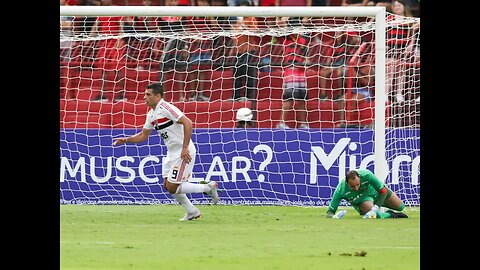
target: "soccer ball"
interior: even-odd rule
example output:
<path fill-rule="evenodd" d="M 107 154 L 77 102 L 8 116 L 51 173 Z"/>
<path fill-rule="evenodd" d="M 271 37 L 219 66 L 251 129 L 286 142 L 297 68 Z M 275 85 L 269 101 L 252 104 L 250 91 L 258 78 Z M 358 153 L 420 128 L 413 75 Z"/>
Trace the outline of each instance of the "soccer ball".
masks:
<path fill-rule="evenodd" d="M 244 107 L 238 110 L 236 114 L 236 120 L 239 121 L 251 121 L 253 117 L 253 113 L 252 113 L 251 109 Z"/>

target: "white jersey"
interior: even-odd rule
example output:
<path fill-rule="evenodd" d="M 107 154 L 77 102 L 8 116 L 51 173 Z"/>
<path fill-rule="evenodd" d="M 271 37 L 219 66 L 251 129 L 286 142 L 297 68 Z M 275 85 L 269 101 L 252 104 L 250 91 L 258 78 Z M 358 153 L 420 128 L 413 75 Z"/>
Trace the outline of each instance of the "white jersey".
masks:
<path fill-rule="evenodd" d="M 151 109 L 147 114 L 146 121 L 143 127 L 145 129 L 155 129 L 161 137 L 164 142 L 166 146 L 168 151 L 171 152 L 182 148 L 183 146 L 184 134 L 183 125 L 176 122 L 184 115 L 182 111 L 172 104 L 161 99 L 155 108 L 156 109 Z M 190 140 L 189 147 L 193 146 L 192 140 Z"/>

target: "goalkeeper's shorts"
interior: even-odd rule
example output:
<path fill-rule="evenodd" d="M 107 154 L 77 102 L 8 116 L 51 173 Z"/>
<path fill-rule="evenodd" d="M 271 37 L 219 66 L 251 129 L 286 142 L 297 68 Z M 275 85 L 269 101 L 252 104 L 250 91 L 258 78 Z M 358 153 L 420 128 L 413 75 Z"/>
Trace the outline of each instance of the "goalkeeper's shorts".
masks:
<path fill-rule="evenodd" d="M 352 206 L 356 211 L 362 215 L 363 215 L 361 211 L 360 210 L 360 206 L 363 202 L 370 201 L 375 205 L 378 198 L 378 192 L 374 191 L 376 192 L 372 194 L 366 194 L 359 198 L 355 200 L 355 203 L 351 202 Z M 390 188 L 386 187 L 387 191 L 387 195 L 386 199 L 388 199 L 390 197 L 393 192 Z M 382 205 L 380 206 L 385 206 L 383 205 Z"/>

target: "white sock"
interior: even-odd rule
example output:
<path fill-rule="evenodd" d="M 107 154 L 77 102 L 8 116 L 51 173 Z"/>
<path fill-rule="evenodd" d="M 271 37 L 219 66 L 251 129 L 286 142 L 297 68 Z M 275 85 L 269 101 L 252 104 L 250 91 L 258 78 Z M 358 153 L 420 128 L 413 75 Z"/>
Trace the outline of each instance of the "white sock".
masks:
<path fill-rule="evenodd" d="M 192 204 L 188 197 L 184 194 L 172 194 L 172 195 L 180 204 L 188 213 L 192 213 L 195 212 L 197 208 Z"/>
<path fill-rule="evenodd" d="M 184 182 L 178 186 L 176 192 L 176 194 L 182 194 L 199 193 L 208 192 L 212 189 L 206 184 L 201 184 Z"/>

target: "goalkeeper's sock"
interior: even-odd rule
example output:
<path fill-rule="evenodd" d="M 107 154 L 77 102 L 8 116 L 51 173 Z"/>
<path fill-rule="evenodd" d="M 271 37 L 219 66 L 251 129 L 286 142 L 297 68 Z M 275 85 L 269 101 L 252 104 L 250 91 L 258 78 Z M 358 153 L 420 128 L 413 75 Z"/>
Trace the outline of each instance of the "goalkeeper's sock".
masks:
<path fill-rule="evenodd" d="M 400 212 L 403 211 L 405 208 L 405 206 L 403 202 L 402 202 L 401 206 L 393 210 L 400 211 Z"/>

